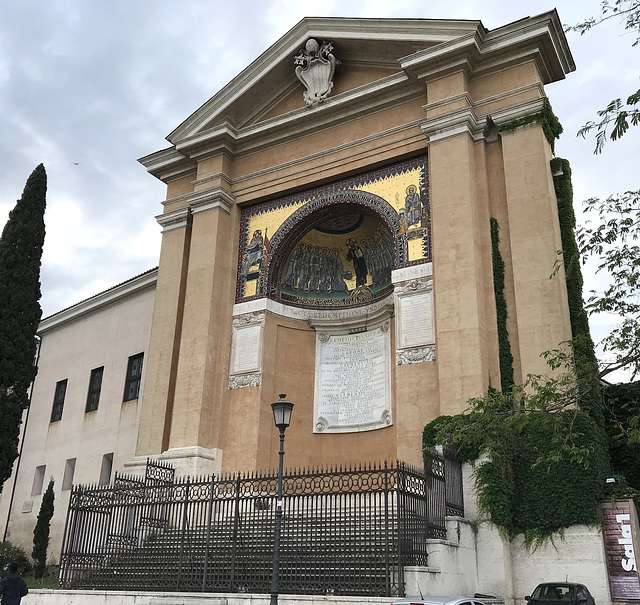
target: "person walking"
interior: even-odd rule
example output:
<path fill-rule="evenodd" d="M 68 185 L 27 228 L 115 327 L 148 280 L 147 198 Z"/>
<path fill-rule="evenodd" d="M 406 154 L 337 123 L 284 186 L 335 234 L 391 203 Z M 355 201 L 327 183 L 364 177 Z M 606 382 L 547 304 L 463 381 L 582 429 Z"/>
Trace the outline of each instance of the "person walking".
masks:
<path fill-rule="evenodd" d="M 19 605 L 23 596 L 27 595 L 28 591 L 26 583 L 18 574 L 18 563 L 12 562 L 9 566 L 9 574 L 0 581 L 0 585 L 1 605 Z"/>

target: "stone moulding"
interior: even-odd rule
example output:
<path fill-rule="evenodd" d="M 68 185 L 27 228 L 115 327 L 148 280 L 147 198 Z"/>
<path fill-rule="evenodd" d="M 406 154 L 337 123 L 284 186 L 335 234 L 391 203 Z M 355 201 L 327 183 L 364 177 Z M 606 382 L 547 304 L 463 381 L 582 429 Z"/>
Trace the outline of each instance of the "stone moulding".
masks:
<path fill-rule="evenodd" d="M 435 361 L 436 357 L 436 353 L 435 344 L 422 347 L 410 348 L 411 349 L 396 350 L 396 365 L 401 365 L 425 362 L 426 361 Z"/>
<path fill-rule="evenodd" d="M 262 375 L 261 372 L 256 372 L 245 374 L 233 375 L 229 377 L 228 386 L 230 390 L 252 386 L 260 386 L 261 384 Z"/>

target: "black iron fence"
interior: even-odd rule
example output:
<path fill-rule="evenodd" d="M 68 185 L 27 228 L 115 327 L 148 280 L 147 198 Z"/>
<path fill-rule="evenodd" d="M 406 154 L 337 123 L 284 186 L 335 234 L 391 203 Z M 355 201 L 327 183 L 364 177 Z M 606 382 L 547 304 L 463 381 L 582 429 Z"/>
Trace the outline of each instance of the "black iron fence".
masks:
<path fill-rule="evenodd" d="M 64 588 L 83 589 L 231 592 L 269 593 L 271 580 L 277 473 L 241 474 L 225 477 L 175 480 L 172 467 L 148 461 L 145 479 L 118 474 L 111 486 L 77 486 L 72 489 L 62 550 L 60 580 Z M 432 453 L 424 457 L 431 462 L 427 473 L 403 463 L 284 472 L 280 578 L 281 594 L 404 595 L 404 566 L 427 564 L 427 538 L 445 538 L 444 513 L 462 514 L 462 510 L 444 496 L 454 492 L 447 485 L 444 469 L 456 464 Z"/>

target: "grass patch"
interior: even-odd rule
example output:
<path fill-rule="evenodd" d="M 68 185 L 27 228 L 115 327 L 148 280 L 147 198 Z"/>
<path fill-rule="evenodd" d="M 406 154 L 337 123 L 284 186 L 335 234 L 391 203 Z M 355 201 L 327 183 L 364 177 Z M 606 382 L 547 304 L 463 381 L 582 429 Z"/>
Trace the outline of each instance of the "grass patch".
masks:
<path fill-rule="evenodd" d="M 42 589 L 61 589 L 59 584 L 57 578 L 53 577 L 46 577 L 38 579 L 32 576 L 24 576 L 23 578 L 29 590 Z"/>

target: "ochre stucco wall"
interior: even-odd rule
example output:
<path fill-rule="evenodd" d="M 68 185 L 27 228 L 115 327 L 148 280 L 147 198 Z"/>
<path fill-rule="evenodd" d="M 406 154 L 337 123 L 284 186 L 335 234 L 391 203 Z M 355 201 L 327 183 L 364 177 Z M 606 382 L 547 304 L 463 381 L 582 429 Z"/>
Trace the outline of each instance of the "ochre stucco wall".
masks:
<path fill-rule="evenodd" d="M 137 455 L 156 455 L 167 449 L 194 445 L 221 450 L 221 469 L 227 471 L 273 468 L 276 464 L 278 444 L 269 405 L 281 391 L 296 405 L 286 444 L 288 460 L 298 467 L 400 458 L 421 465 L 421 434 L 424 424 L 441 414 L 463 412 L 469 398 L 482 395 L 490 384 L 500 384 L 489 219 L 498 219 L 506 274 L 505 294 L 509 311 L 508 322 L 516 379 L 545 369 L 539 355 L 570 336 L 563 272 L 549 281 L 559 244 L 556 202 L 549 166 L 550 147 L 537 123 L 491 139 L 473 136 L 469 129 L 461 128 L 431 141 L 420 121 L 444 118 L 466 110 L 496 111 L 540 98 L 543 93 L 540 74 L 532 60 L 475 80 L 463 71 L 431 80 L 421 93 L 393 106 L 263 148 L 235 155 L 226 149 L 199 160 L 196 178 L 185 177 L 169 183 L 165 213 L 188 207 L 188 191 L 205 192 L 219 186 L 233 194 L 236 204 L 194 213 L 191 225 L 164 234 L 149 360 L 157 379 L 146 387 Z M 426 151 L 429 159 L 436 350 L 436 361 L 392 366 L 393 425 L 385 429 L 348 434 L 313 434 L 315 330 L 306 323 L 265 313 L 261 386 L 229 389 L 228 382 L 238 244 L 239 208 L 360 172 Z M 340 90 L 348 90 L 386 75 L 383 71 L 357 69 L 341 75 Z M 266 116 L 280 116 L 303 105 L 294 93 Z"/>

